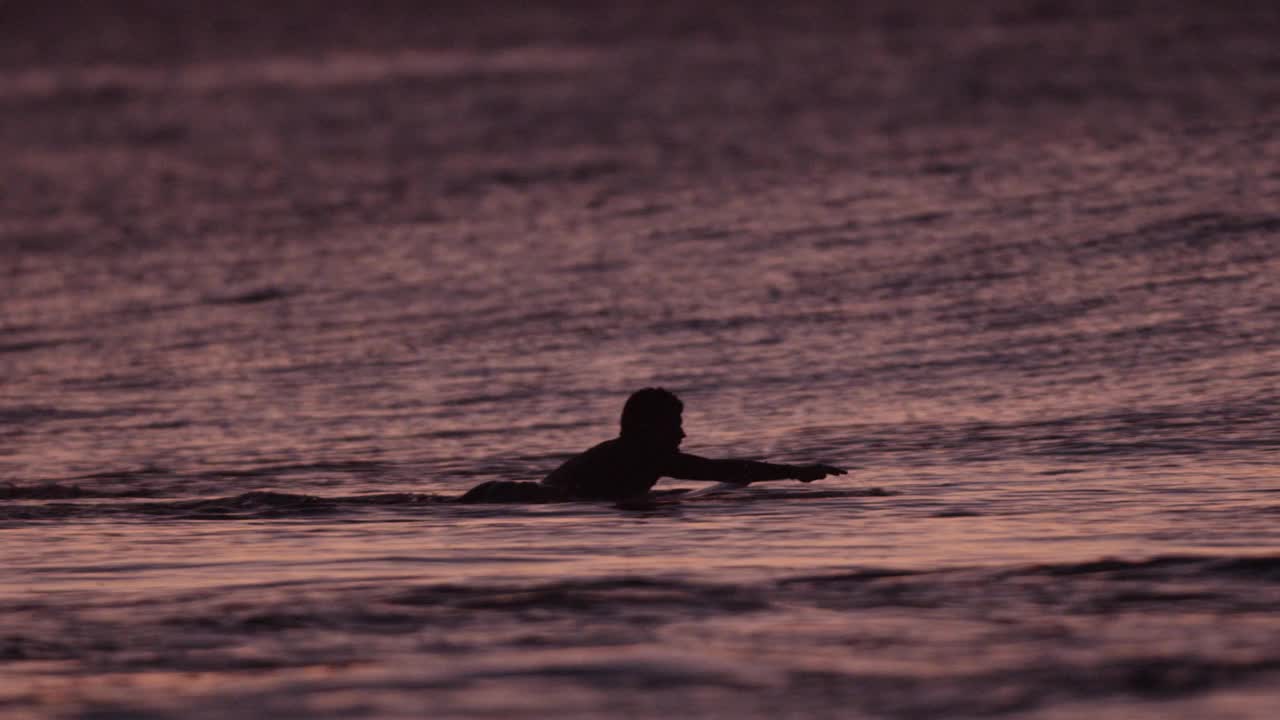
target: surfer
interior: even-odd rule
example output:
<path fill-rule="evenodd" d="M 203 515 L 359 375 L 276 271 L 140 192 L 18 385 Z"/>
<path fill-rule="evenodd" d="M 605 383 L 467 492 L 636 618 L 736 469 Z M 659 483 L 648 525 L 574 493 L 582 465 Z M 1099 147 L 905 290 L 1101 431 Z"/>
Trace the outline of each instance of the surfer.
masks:
<path fill-rule="evenodd" d="M 460 502 L 509 502 L 567 500 L 572 499 L 621 500 L 639 497 L 647 493 L 661 477 L 745 485 L 760 481 L 792 479 L 807 483 L 827 476 L 845 474 L 845 470 L 824 464 L 790 465 L 747 460 L 711 459 L 680 452 L 679 447 L 685 436 L 682 425 L 683 403 L 676 395 L 662 388 L 645 388 L 632 394 L 625 403 L 621 416 L 619 437 L 599 444 L 567 460 L 539 483 L 525 482 L 491 481 L 475 487 L 460 498 Z"/>

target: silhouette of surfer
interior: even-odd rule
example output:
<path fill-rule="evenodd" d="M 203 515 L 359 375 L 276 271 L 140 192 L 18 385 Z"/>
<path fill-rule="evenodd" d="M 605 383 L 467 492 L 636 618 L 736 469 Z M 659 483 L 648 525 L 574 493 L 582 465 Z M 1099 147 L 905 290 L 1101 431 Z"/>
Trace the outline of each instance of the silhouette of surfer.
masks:
<path fill-rule="evenodd" d="M 569 459 L 539 483 L 500 481 L 486 482 L 468 491 L 459 502 L 537 502 L 578 499 L 605 500 L 624 500 L 644 496 L 661 477 L 745 485 L 760 481 L 792 479 L 807 483 L 831 475 L 845 474 L 845 470 L 824 464 L 790 465 L 747 460 L 711 459 L 680 452 L 679 447 L 685 436 L 682 426 L 683 403 L 676 395 L 662 388 L 645 388 L 632 394 L 623 406 L 620 436 L 599 444 Z"/>

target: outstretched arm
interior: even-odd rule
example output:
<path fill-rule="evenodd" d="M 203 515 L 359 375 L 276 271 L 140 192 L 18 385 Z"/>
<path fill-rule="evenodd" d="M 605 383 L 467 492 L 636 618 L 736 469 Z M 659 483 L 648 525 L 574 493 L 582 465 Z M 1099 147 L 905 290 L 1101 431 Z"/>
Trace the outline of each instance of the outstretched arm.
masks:
<path fill-rule="evenodd" d="M 804 465 L 788 465 L 746 460 L 715 460 L 684 453 L 677 453 L 668 466 L 663 469 L 663 474 L 678 479 L 749 484 L 753 482 L 792 479 L 807 483 L 831 475 L 845 474 L 846 470 L 822 464 Z"/>

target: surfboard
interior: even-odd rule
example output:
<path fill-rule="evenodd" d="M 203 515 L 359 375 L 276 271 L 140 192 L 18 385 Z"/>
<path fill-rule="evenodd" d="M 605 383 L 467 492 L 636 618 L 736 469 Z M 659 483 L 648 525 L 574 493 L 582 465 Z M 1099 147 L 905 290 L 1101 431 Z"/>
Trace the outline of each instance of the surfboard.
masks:
<path fill-rule="evenodd" d="M 723 482 L 710 485 L 685 493 L 682 497 L 686 498 L 707 496 L 745 488 L 747 485 L 736 483 Z"/>

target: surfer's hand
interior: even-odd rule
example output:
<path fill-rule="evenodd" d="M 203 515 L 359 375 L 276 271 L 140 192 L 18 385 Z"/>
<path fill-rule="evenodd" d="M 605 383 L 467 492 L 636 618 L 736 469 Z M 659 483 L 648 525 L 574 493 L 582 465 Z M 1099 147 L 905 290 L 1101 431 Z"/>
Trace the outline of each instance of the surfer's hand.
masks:
<path fill-rule="evenodd" d="M 842 475 L 846 473 L 844 469 L 822 464 L 811 464 L 813 465 L 793 466 L 794 471 L 793 478 L 802 482 L 806 483 L 821 479 L 829 475 Z"/>

